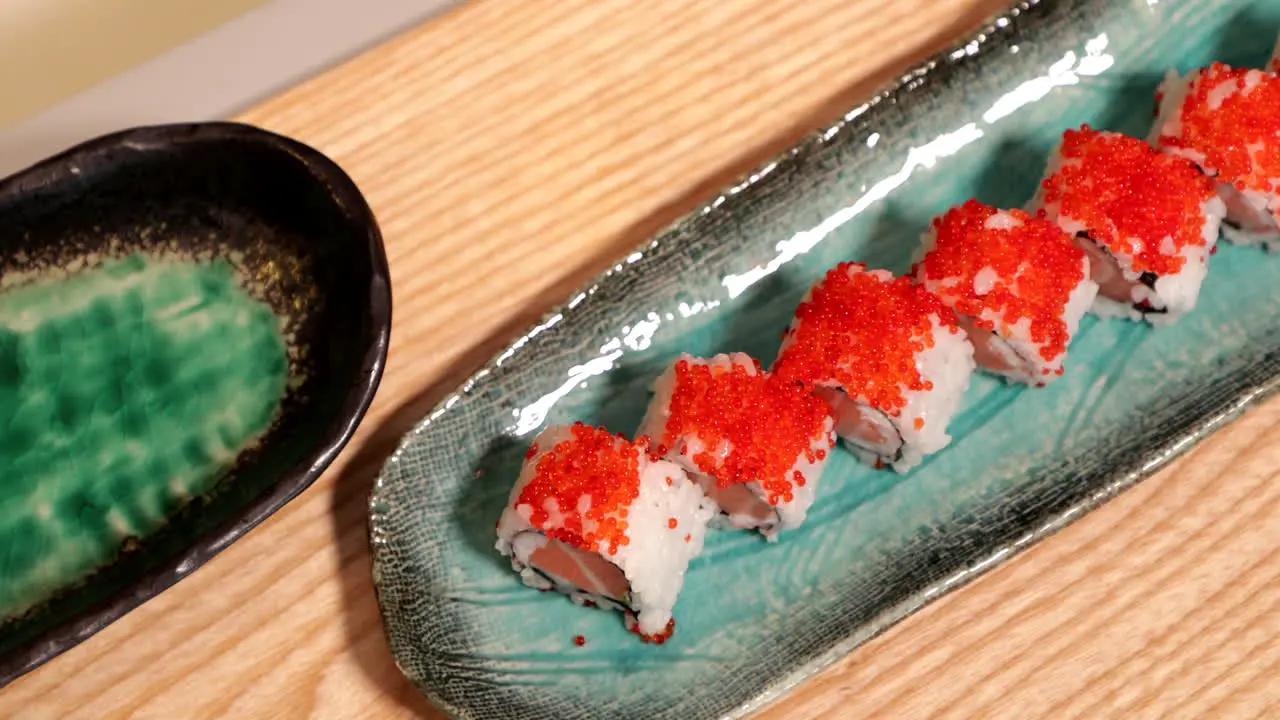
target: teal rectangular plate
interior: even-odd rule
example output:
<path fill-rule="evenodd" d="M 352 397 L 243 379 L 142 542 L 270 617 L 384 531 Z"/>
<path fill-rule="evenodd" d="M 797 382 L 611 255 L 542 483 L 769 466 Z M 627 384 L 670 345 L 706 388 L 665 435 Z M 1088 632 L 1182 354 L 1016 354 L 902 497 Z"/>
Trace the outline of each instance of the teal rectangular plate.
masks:
<path fill-rule="evenodd" d="M 1014 207 L 1028 201 L 1060 132 L 1080 123 L 1144 136 L 1152 119 L 1155 87 L 1167 67 L 1184 70 L 1216 60 L 1261 67 L 1280 29 L 1280 2 L 1046 1 L 1013 7 L 977 35 L 903 77 L 899 83 L 810 137 L 634 251 L 516 341 L 425 418 L 389 460 L 370 499 L 373 571 L 391 648 L 402 671 L 443 710 L 462 718 L 709 718 L 747 715 L 918 608 L 1022 550 L 1142 478 L 1277 386 L 1280 345 L 1280 260 L 1255 249 L 1224 246 L 1213 259 L 1198 308 L 1169 329 L 1088 318 L 1071 348 L 1065 376 L 1045 389 L 1027 389 L 976 376 L 952 425 L 953 444 L 906 475 L 869 469 L 841 451 L 830 462 L 808 522 L 773 545 L 745 532 L 716 532 L 691 567 L 676 610 L 677 634 L 664 647 L 639 643 L 615 614 L 578 608 L 562 597 L 526 589 L 494 549 L 494 528 L 530 438 L 545 425 L 579 419 L 631 434 L 645 410 L 649 384 L 677 353 L 749 352 L 768 362 L 801 294 L 826 268 L 849 258 L 902 273 L 929 218 L 970 197 Z"/>

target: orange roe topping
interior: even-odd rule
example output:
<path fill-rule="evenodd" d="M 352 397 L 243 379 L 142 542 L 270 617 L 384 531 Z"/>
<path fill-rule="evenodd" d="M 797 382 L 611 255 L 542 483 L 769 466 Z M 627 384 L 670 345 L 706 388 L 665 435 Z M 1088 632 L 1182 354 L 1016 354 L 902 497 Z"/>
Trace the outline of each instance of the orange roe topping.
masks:
<path fill-rule="evenodd" d="M 905 277 L 886 279 L 882 273 L 869 273 L 861 263 L 843 263 L 828 271 L 823 281 L 812 289 L 810 297 L 799 305 L 787 337 L 790 344 L 783 349 L 773 369 L 777 379 L 807 384 L 838 384 L 852 398 L 858 398 L 870 406 L 896 417 L 906 404 L 905 391 L 925 389 L 926 385 L 916 365 L 916 357 L 933 339 L 932 315 L 942 327 L 958 333 L 955 314 L 934 295 Z"/>
<path fill-rule="evenodd" d="M 668 521 L 668 525 L 669 529 L 674 529 L 678 526 L 678 521 L 676 517 L 671 517 Z"/>
<path fill-rule="evenodd" d="M 1095 131 L 1085 127 L 1064 133 L 1060 154 L 1067 163 L 1043 183 L 1045 205 L 1060 203 L 1059 214 L 1084 224 L 1090 237 L 1116 255 L 1130 258 L 1130 270 L 1160 275 L 1177 274 L 1186 261 L 1179 253 L 1186 246 L 1205 246 L 1203 203 L 1215 195 L 1214 183 L 1187 160 L 1159 152 L 1144 141 L 1116 133 Z"/>
<path fill-rule="evenodd" d="M 1280 77 L 1257 70 L 1231 67 L 1221 63 L 1213 63 L 1193 78 L 1180 110 L 1178 135 L 1162 135 L 1158 141 L 1166 147 L 1189 149 L 1203 155 L 1205 170 L 1240 189 L 1251 189 L 1271 193 L 1277 192 L 1271 181 L 1280 177 Z"/>
<path fill-rule="evenodd" d="M 639 460 L 645 445 L 621 440 L 604 430 L 577 423 L 572 428 L 572 439 L 561 441 L 538 458 L 534 475 L 521 491 L 515 505 L 528 504 L 533 510 L 530 522 L 548 536 L 582 549 L 595 552 L 600 544 L 607 545 L 609 554 L 616 553 L 618 546 L 628 546 L 626 509 L 639 495 Z M 561 526 L 551 526 L 552 515 L 545 506 L 554 500 L 563 518 Z M 579 499 L 590 496 L 590 507 L 584 512 L 579 513 Z"/>
<path fill-rule="evenodd" d="M 738 364 L 727 367 L 680 359 L 675 365 L 675 379 L 661 444 L 673 448 L 679 441 L 697 438 L 702 448 L 689 458 L 704 473 L 715 478 L 720 488 L 743 482 L 758 481 L 771 505 L 792 501 L 793 482 L 789 472 L 815 441 L 825 439 L 830 409 L 826 402 L 796 384 L 774 381 L 769 374 Z"/>
<path fill-rule="evenodd" d="M 686 534 L 684 541 L 687 543 L 691 541 L 691 534 Z"/>
<path fill-rule="evenodd" d="M 1040 346 L 1039 353 L 1048 362 L 1064 354 L 1070 338 L 1066 323 L 1060 317 L 1073 290 L 1085 279 L 1085 255 L 1057 225 L 1017 209 L 1001 211 L 972 199 L 933 220 L 935 245 L 914 269 L 915 275 L 959 314 L 974 317 L 974 325 L 1007 337 L 1012 334 L 1012 326 L 1027 319 L 1031 341 Z M 998 317 L 1000 325 L 988 318 L 992 314 Z M 923 419 L 916 418 L 917 429 L 923 426 Z"/>
<path fill-rule="evenodd" d="M 675 626 L 675 620 L 671 619 L 663 630 L 657 633 L 651 634 L 640 633 L 638 623 L 633 621 L 628 623 L 628 630 L 640 637 L 643 642 L 648 643 L 653 643 L 661 645 L 673 635 Z"/>

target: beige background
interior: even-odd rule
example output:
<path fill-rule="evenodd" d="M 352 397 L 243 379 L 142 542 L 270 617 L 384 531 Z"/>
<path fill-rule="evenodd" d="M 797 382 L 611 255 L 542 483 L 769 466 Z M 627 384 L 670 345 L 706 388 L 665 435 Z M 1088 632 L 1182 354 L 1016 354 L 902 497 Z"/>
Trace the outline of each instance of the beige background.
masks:
<path fill-rule="evenodd" d="M 13 124 L 177 46 L 263 3 L 267 0 L 0 0 L 0 129 Z"/>
<path fill-rule="evenodd" d="M 461 2 L 453 0 L 0 0 L 0 176 L 5 176 L 79 142 L 128 127 L 227 118 Z"/>

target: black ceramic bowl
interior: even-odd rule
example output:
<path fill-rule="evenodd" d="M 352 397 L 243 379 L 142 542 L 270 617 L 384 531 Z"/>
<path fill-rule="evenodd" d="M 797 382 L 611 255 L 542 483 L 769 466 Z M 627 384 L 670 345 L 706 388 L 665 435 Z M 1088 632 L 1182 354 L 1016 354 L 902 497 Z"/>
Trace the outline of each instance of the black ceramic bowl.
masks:
<path fill-rule="evenodd" d="M 194 499 L 153 534 L 127 542 L 117 557 L 84 581 L 63 588 L 26 614 L 0 622 L 0 686 L 79 642 L 193 571 L 310 485 L 340 452 L 369 406 L 383 371 L 391 324 L 390 283 L 380 232 L 369 208 L 349 176 L 322 154 L 297 142 L 241 124 L 211 123 L 140 128 L 102 137 L 47 160 L 0 182 L 0 274 L 44 269 L 82 259 L 149 250 L 236 257 L 277 313 L 292 318 L 288 341 L 292 374 L 306 379 L 282 400 L 282 411 L 258 446 L 239 454 L 231 471 L 206 495 Z"/>

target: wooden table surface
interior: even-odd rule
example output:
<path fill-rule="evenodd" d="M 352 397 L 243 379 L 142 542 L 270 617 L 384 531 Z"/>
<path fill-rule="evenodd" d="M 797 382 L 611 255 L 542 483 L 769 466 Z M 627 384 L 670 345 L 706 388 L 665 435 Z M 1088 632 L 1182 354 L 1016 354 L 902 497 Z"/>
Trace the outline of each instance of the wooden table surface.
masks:
<path fill-rule="evenodd" d="M 373 475 L 402 432 L 434 402 L 537 315 L 612 260 L 746 170 L 959 35 L 1002 6 L 1000 0 L 747 0 L 693 3 L 680 0 L 482 0 L 443 16 L 244 114 L 241 119 L 297 137 L 333 156 L 362 186 L 385 229 L 396 300 L 392 352 L 379 397 L 346 453 L 314 487 L 190 577 L 81 645 L 0 692 L 0 717 L 105 718 L 438 716 L 399 674 L 387 651 L 369 577 L 364 508 Z M 1235 422 L 1179 462 L 974 584 L 929 606 L 760 713 L 764 718 L 1249 716 L 1276 714 L 1280 695 L 1280 527 L 1280 401 L 1272 401 Z"/>

